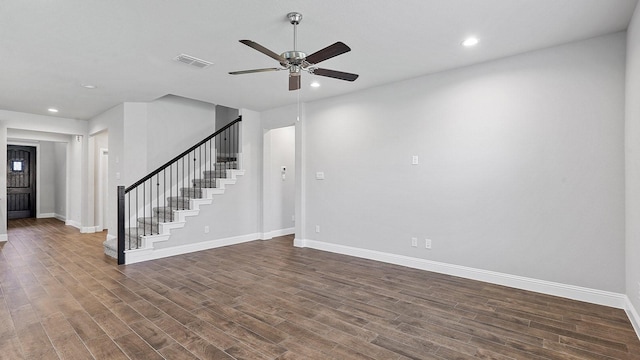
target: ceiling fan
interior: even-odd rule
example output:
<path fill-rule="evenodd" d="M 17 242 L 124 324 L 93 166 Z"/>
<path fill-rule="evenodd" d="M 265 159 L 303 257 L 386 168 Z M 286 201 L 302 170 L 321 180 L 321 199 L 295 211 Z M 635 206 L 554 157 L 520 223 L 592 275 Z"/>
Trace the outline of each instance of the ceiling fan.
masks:
<path fill-rule="evenodd" d="M 281 67 L 266 68 L 229 72 L 229 74 L 235 75 L 253 73 L 285 70 L 289 70 L 289 90 L 298 90 L 301 86 L 301 72 L 306 71 L 312 74 L 348 81 L 355 81 L 359 75 L 350 73 L 316 67 L 316 64 L 331 58 L 345 53 L 351 50 L 347 45 L 341 42 L 337 42 L 313 53 L 309 55 L 301 51 L 297 51 L 297 26 L 302 19 L 302 14 L 295 12 L 287 13 L 287 17 L 294 28 L 294 42 L 292 51 L 286 51 L 280 55 L 251 40 L 240 40 L 240 42 L 276 60 L 280 63 Z"/>

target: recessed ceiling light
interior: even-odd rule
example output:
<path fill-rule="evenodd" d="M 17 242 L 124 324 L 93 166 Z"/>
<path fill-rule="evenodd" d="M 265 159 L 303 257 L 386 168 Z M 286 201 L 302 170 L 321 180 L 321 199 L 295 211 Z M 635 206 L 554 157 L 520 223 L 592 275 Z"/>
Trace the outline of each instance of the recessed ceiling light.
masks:
<path fill-rule="evenodd" d="M 320 87 L 320 83 L 319 83 L 316 81 L 313 82 L 309 85 L 314 88 Z"/>
<path fill-rule="evenodd" d="M 466 38 L 461 44 L 466 47 L 471 47 L 476 45 L 479 43 L 479 39 L 475 37 L 468 37 L 470 38 Z"/>
<path fill-rule="evenodd" d="M 48 108 L 48 111 L 52 113 L 58 113 L 59 110 L 55 108 Z"/>
<path fill-rule="evenodd" d="M 97 87 L 96 85 L 88 84 L 82 84 L 81 86 L 87 89 L 96 89 Z"/>

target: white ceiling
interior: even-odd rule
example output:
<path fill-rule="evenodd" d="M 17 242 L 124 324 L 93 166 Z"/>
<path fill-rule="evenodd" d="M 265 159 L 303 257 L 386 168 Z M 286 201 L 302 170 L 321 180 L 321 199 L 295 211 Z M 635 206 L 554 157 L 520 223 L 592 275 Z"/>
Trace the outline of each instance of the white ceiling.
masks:
<path fill-rule="evenodd" d="M 310 101 L 449 69 L 623 30 L 627 27 L 638 0 L 333 0 L 226 0 L 0 0 L 0 109 L 47 115 L 49 106 L 59 108 L 61 117 L 88 119 L 122 102 L 151 101 L 168 93 L 236 108 L 263 110 L 295 103 L 299 94 L 301 101 Z M 321 67 L 361 74 L 354 83 L 304 74 L 301 92 L 288 92 L 287 71 L 231 76 L 229 71 L 278 66 L 276 61 L 238 42 L 242 39 L 250 39 L 278 53 L 293 49 L 293 30 L 285 16 L 290 11 L 302 12 L 303 19 L 298 29 L 298 48 L 309 54 L 337 41 L 344 41 L 353 51 L 321 63 Z M 197 69 L 173 60 L 181 52 L 215 63 L 206 69 Z M 479 36 L 480 44 L 470 50 L 459 45 L 469 35 Z M 322 87 L 313 89 L 308 86 L 312 77 L 319 80 Z M 81 84 L 96 84 L 96 90 L 84 89 Z"/>

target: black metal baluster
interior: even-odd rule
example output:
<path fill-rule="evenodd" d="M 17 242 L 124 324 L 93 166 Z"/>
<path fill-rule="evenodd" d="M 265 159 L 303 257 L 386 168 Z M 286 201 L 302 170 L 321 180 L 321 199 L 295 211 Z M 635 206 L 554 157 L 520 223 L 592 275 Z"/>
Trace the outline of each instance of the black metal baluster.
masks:
<path fill-rule="evenodd" d="M 159 175 L 160 174 L 156 175 L 157 185 L 157 189 L 156 202 L 159 207 L 160 191 L 160 180 Z M 159 234 L 159 225 L 160 221 L 159 217 L 157 217 L 156 234 Z M 154 220 L 153 211 L 153 207 L 151 207 L 152 216 L 151 217 L 152 225 L 153 223 L 153 218 Z"/>
<path fill-rule="evenodd" d="M 136 215 L 134 219 L 136 227 L 135 226 L 136 232 L 136 243 L 137 245 L 137 240 L 140 235 L 139 234 L 139 228 L 137 225 L 137 220 L 139 213 L 138 214 L 139 209 L 138 200 L 139 197 L 138 192 L 138 188 L 136 187 Z M 131 246 L 130 244 L 130 248 L 131 250 Z"/>
<path fill-rule="evenodd" d="M 167 169 L 163 169 L 165 170 L 162 170 L 162 195 L 166 197 L 167 195 Z M 167 222 L 167 214 L 165 213 L 163 214 L 162 215 L 162 222 Z M 160 199 L 158 199 L 158 209 L 160 209 Z M 158 221 L 160 221 L 160 213 L 158 213 Z"/>
<path fill-rule="evenodd" d="M 125 194 L 130 197 L 129 198 L 129 211 L 125 215 L 125 219 L 127 219 L 127 222 L 129 226 L 129 231 L 127 232 L 131 235 L 131 192 L 129 192 Z M 131 250 L 131 236 L 130 236 L 129 237 L 129 249 L 126 250 Z"/>
<path fill-rule="evenodd" d="M 180 178 L 184 179 L 184 157 L 182 160 L 182 177 Z M 178 183 L 178 190 L 180 187 L 180 183 Z M 178 208 L 177 204 L 176 203 L 176 208 Z"/>

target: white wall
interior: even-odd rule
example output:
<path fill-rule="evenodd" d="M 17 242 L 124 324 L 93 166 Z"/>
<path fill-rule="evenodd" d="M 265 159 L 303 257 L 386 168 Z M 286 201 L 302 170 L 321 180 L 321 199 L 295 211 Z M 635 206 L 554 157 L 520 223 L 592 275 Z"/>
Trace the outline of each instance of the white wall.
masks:
<path fill-rule="evenodd" d="M 626 98 L 625 144 L 626 150 L 626 293 L 635 309 L 636 331 L 640 334 L 640 298 L 640 7 L 637 7 L 628 30 L 627 39 Z"/>
<path fill-rule="evenodd" d="M 167 95 L 148 104 L 148 116 L 146 133 L 147 139 L 147 172 L 153 171 L 197 143 L 215 132 L 216 106 L 212 104 L 171 95 Z"/>
<path fill-rule="evenodd" d="M 125 111 L 125 104 L 121 104 L 89 120 L 89 133 L 95 137 L 97 133 L 108 132 L 108 143 L 109 155 L 108 176 L 109 190 L 108 199 L 110 212 L 108 216 L 108 221 L 106 226 L 109 230 L 108 234 L 111 236 L 117 236 L 117 187 L 131 185 L 126 180 L 127 173 L 125 170 L 125 149 L 124 145 L 125 137 L 124 131 Z M 91 207 L 95 204 L 95 199 L 91 198 Z M 96 162 L 90 171 L 95 171 Z"/>
<path fill-rule="evenodd" d="M 302 236 L 307 239 L 538 279 L 619 293 L 624 292 L 624 89 L 625 33 L 618 33 L 358 92 L 336 98 L 309 103 L 305 106 L 306 230 Z M 425 237 L 433 240 L 433 250 L 424 249 Z M 326 180 L 315 180 L 315 172 L 324 171 Z M 420 247 L 411 247 L 411 236 L 420 239 Z M 412 155 L 419 155 L 419 165 L 411 165 Z M 315 232 L 315 225 L 320 225 L 321 233 Z"/>
<path fill-rule="evenodd" d="M 102 219 L 99 219 L 103 209 L 100 209 L 100 204 L 99 200 L 101 188 L 100 187 L 101 182 L 100 175 L 101 175 L 100 168 L 102 153 L 103 149 L 108 151 L 109 141 L 108 130 L 104 130 L 92 136 L 93 141 L 89 142 L 93 145 L 92 158 L 92 163 L 93 171 L 90 177 L 90 181 L 92 185 L 91 193 L 93 194 L 93 224 L 96 225 L 101 224 L 104 230 L 107 228 L 109 221 L 102 223 Z M 105 201 L 109 201 L 108 168 L 107 170 L 107 178 L 103 180 L 107 183 L 107 194 Z"/>

